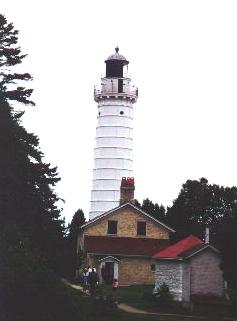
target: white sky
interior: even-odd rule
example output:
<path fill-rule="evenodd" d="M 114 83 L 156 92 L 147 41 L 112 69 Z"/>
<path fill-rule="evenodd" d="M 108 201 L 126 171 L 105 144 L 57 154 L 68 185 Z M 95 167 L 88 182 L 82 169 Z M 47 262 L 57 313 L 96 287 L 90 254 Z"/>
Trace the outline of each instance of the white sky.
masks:
<path fill-rule="evenodd" d="M 136 188 L 135 195 L 140 202 L 147 197 L 153 201 L 169 206 L 178 195 L 182 184 L 188 179 L 197 179 L 204 176 L 212 183 L 231 186 L 237 184 L 237 153 L 236 149 L 237 123 L 237 1 L 188 0 L 106 1 L 86 1 L 74 0 L 62 1 L 2 0 L 1 5 L 1 12 L 20 31 L 19 42 L 23 52 L 28 54 L 23 66 L 24 71 L 32 74 L 34 81 L 29 85 L 35 90 L 32 99 L 36 102 L 37 108 L 28 108 L 24 121 L 26 128 L 39 136 L 41 149 L 44 153 L 46 160 L 58 168 L 61 181 L 57 187 L 58 195 L 66 200 L 62 214 L 70 221 L 77 208 L 82 208 L 88 218 L 92 180 L 93 154 L 97 116 L 97 106 L 93 99 L 93 87 L 100 83 L 100 77 L 105 71 L 104 60 L 113 53 L 116 45 L 120 46 L 120 52 L 130 61 L 129 68 L 133 83 L 139 88 L 139 100 L 134 106 L 134 172 Z"/>

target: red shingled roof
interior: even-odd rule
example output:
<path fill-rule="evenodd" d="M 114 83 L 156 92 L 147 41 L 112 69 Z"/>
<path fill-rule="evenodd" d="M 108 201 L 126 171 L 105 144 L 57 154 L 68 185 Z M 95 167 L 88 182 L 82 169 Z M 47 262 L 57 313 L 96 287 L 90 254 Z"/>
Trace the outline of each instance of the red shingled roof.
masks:
<path fill-rule="evenodd" d="M 183 254 L 184 256 L 184 253 L 204 244 L 200 239 L 192 235 L 191 235 L 186 238 L 158 252 L 154 255 L 154 258 L 173 258 L 182 257 Z"/>
<path fill-rule="evenodd" d="M 169 245 L 169 240 L 163 239 L 138 238 L 121 237 L 93 236 L 85 236 L 84 241 L 84 247 L 86 252 L 92 253 L 116 255 L 116 254 L 127 255 L 138 255 L 153 256 L 156 252 L 161 250 L 165 248 Z"/>

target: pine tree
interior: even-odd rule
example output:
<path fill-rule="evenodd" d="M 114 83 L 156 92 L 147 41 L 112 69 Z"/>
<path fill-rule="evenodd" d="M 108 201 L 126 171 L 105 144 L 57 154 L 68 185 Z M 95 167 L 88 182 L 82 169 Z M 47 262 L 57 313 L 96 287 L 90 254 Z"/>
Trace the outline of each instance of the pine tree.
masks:
<path fill-rule="evenodd" d="M 30 239 L 31 246 L 46 258 L 51 267 L 57 269 L 58 263 L 60 256 L 60 250 L 63 245 L 63 234 L 64 224 L 60 217 L 60 211 L 57 207 L 58 197 L 53 190 L 55 185 L 59 180 L 56 168 L 51 166 L 43 162 L 43 155 L 39 147 L 39 140 L 37 136 L 31 133 L 28 133 L 21 123 L 21 118 L 24 112 L 16 110 L 16 106 L 34 105 L 34 104 L 29 98 L 33 89 L 27 89 L 23 86 L 19 86 L 19 82 L 25 83 L 33 78 L 27 73 L 23 74 L 14 72 L 14 67 L 22 62 L 22 59 L 27 55 L 22 55 L 19 47 L 17 47 L 18 31 L 14 30 L 13 24 L 8 24 L 5 17 L 0 14 L 0 156 L 0 217 L 7 223 L 13 223 L 17 225 L 26 237 Z"/>
<path fill-rule="evenodd" d="M 17 101 L 24 104 L 29 105 L 36 105 L 28 99 L 32 93 L 32 89 L 26 89 L 25 87 L 16 85 L 18 81 L 27 81 L 32 79 L 31 75 L 27 73 L 22 74 L 13 72 L 13 70 L 8 68 L 13 67 L 21 63 L 22 59 L 26 57 L 26 55 L 22 55 L 19 47 L 17 47 L 18 31 L 14 29 L 12 22 L 8 24 L 6 18 L 0 14 L 0 101 Z"/>
<path fill-rule="evenodd" d="M 80 320 L 80 315 L 58 276 L 63 258 L 65 246 L 64 229 L 64 223 L 60 218 L 60 211 L 57 207 L 58 197 L 54 191 L 54 186 L 59 180 L 56 167 L 43 162 L 43 155 L 39 147 L 39 140 L 37 136 L 26 131 L 21 122 L 23 106 L 35 105 L 29 98 L 33 91 L 17 84 L 33 79 L 29 74 L 21 74 L 14 72 L 15 66 L 21 63 L 22 59 L 25 57 L 17 46 L 17 33 L 12 24 L 8 24 L 4 16 L 0 15 L 0 255 L 1 259 L 0 270 L 0 313 L 2 321 L 30 321 L 55 320 L 62 321 L 66 319 L 71 321 Z M 15 109 L 21 106 L 21 111 Z"/>
<path fill-rule="evenodd" d="M 83 258 L 84 258 L 84 253 L 80 252 L 77 252 L 77 244 L 79 231 L 79 227 L 83 225 L 86 221 L 84 214 L 85 213 L 81 210 L 83 209 L 78 209 L 75 213 L 70 224 L 69 223 L 68 229 L 69 231 L 67 239 L 67 256 L 68 254 L 67 261 L 68 262 L 67 269 L 67 273 L 69 277 L 71 277 L 75 276 L 76 271 L 78 271 L 81 266 Z"/>
<path fill-rule="evenodd" d="M 155 204 L 150 200 L 147 198 L 145 199 L 144 199 L 141 207 L 144 211 L 152 216 L 156 219 L 161 221 L 164 222 L 166 221 L 166 211 L 163 205 L 161 205 L 159 206 L 156 202 Z"/>

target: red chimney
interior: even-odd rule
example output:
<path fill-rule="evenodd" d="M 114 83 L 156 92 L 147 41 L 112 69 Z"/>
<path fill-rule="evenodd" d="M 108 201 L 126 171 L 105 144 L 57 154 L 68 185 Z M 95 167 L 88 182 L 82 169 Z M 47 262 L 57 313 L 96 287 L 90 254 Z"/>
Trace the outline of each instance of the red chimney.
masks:
<path fill-rule="evenodd" d="M 134 203 L 134 189 L 135 191 L 134 178 L 132 177 L 123 177 L 121 181 L 120 194 L 120 205 L 121 205 L 128 202 L 133 203 Z"/>

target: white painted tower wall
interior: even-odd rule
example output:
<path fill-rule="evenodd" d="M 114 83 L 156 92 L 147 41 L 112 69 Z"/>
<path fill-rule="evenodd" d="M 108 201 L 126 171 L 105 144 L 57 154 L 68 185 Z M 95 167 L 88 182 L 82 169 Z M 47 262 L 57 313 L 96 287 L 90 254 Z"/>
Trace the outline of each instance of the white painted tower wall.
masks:
<path fill-rule="evenodd" d="M 105 212 L 118 206 L 120 198 L 120 187 L 122 177 L 133 177 L 133 171 L 132 167 L 133 163 L 133 105 L 137 98 L 137 88 L 130 84 L 130 78 L 122 78 L 123 86 L 123 92 L 118 92 L 118 82 L 120 78 L 102 78 L 102 86 L 95 88 L 94 97 L 96 102 L 98 102 L 98 110 L 96 134 L 96 143 L 94 151 L 94 159 L 93 180 L 91 196 L 91 208 L 89 218 L 91 219 Z"/>

